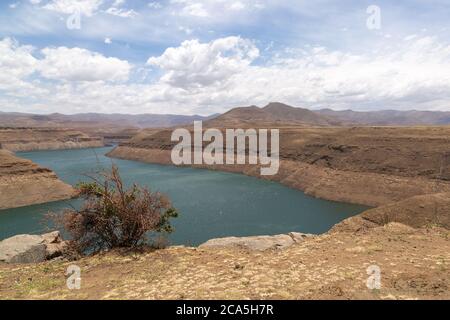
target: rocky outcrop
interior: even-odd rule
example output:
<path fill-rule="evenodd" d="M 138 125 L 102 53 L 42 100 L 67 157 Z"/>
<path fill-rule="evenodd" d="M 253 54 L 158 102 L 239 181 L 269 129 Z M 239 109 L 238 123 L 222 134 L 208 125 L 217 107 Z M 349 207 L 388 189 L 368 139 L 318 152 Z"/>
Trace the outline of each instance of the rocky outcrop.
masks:
<path fill-rule="evenodd" d="M 10 152 L 5 150 L 0 150 L 0 209 L 6 209 L 67 199 L 74 197 L 77 194 L 73 187 L 59 180 L 55 173 L 48 169 L 39 166 L 31 161 L 19 158 L 14 155 Z"/>
<path fill-rule="evenodd" d="M 46 248 L 44 243 L 42 237 L 35 235 L 18 235 L 13 237 L 6 239 L 0 242 L 0 262 L 13 263 L 36 263 L 40 262 L 45 261 L 46 255 Z"/>
<path fill-rule="evenodd" d="M 271 249 L 278 249 L 282 250 L 287 248 L 297 243 L 303 242 L 305 239 L 310 238 L 315 236 L 313 235 L 294 232 L 290 232 L 292 233 L 287 234 L 271 236 L 264 236 L 242 237 L 231 237 L 212 239 L 199 246 L 200 249 L 211 248 L 238 247 L 243 248 L 250 250 L 263 251 Z"/>
<path fill-rule="evenodd" d="M 65 252 L 67 248 L 68 244 L 66 241 L 64 241 L 59 231 L 55 231 L 45 234 L 41 235 L 43 241 L 46 246 L 46 260 L 49 260 L 62 256 Z"/>
<path fill-rule="evenodd" d="M 0 242 L 0 262 L 21 264 L 24 263 L 38 263 L 55 258 L 62 255 L 67 245 L 62 239 L 59 232 L 55 231 L 47 234 L 39 235 L 18 235 L 4 240 Z"/>

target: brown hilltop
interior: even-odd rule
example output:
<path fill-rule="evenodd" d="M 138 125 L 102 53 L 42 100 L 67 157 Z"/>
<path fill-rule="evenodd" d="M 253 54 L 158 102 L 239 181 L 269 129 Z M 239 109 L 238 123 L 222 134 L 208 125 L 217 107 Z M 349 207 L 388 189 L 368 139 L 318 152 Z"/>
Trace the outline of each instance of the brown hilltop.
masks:
<path fill-rule="evenodd" d="M 326 126 L 339 125 L 338 121 L 334 120 L 330 117 L 324 116 L 307 109 L 294 107 L 278 102 L 273 102 L 262 108 L 256 106 L 242 107 L 235 108 L 211 120 L 205 121 L 205 126 L 212 127 L 228 127 L 233 128 L 255 126 L 253 127 L 270 126 Z"/>
<path fill-rule="evenodd" d="M 325 126 L 334 125 L 339 125 L 339 122 L 330 117 L 323 116 L 312 111 L 308 109 L 295 107 L 290 106 L 282 103 L 277 102 L 273 102 L 262 108 L 265 112 L 270 114 L 278 122 L 294 123 L 298 124 L 311 125 Z"/>

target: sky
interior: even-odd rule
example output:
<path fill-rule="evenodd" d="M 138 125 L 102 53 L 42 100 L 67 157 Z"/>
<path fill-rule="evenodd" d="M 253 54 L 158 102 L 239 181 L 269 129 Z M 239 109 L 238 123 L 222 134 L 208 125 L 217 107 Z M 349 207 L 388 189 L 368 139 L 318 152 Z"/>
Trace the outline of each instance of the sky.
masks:
<path fill-rule="evenodd" d="M 91 112 L 140 114 L 144 113 L 209 115 L 226 111 L 233 107 L 253 105 L 264 106 L 273 100 L 304 108 L 366 111 L 387 109 L 408 110 L 450 110 L 450 2 L 446 0 L 314 0 L 17 0 L 1 0 L 0 5 L 0 111 L 47 114 L 56 112 L 68 114 Z"/>

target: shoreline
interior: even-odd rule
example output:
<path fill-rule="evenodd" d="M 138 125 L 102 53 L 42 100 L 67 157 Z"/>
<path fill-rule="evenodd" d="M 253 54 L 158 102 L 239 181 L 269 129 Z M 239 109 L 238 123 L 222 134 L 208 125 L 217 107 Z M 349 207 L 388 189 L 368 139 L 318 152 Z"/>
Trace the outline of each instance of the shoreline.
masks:
<path fill-rule="evenodd" d="M 3 143 L 2 145 L 3 149 L 8 150 L 15 153 L 22 152 L 45 151 L 71 150 L 77 149 L 96 148 L 100 148 L 105 146 L 103 141 L 97 140 L 99 141 L 81 142 L 74 142 L 70 141 L 66 142 L 46 142 L 38 143 L 34 142 L 17 144 L 15 143 Z"/>
<path fill-rule="evenodd" d="M 70 199 L 76 196 L 76 191 L 72 186 L 59 179 L 55 172 L 49 169 L 42 167 L 28 159 L 20 158 L 10 151 L 4 150 L 0 150 L 0 156 L 2 163 L 0 167 L 0 210 L 11 209 L 50 202 Z"/>
<path fill-rule="evenodd" d="M 413 178 L 365 172 L 352 172 L 332 169 L 290 160 L 280 160 L 280 169 L 277 175 L 271 176 L 261 176 L 259 172 L 260 166 L 254 165 L 189 165 L 185 167 L 213 170 L 242 174 L 266 180 L 274 181 L 303 192 L 307 195 L 326 200 L 376 207 L 400 201 L 415 196 L 446 192 L 450 192 L 450 183 L 441 181 L 415 177 Z M 118 146 L 105 155 L 106 157 L 164 165 L 172 165 L 170 150 L 153 149 Z"/>

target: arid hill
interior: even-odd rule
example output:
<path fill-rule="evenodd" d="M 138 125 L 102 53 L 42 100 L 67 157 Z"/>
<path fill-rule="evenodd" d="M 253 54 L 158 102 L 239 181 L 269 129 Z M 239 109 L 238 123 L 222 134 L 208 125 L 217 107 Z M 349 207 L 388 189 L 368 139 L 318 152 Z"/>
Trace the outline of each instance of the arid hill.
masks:
<path fill-rule="evenodd" d="M 16 127 L 69 128 L 92 132 L 98 128 L 111 131 L 129 129 L 163 128 L 188 125 L 195 121 L 201 121 L 208 122 L 208 126 L 215 127 L 229 126 L 236 127 L 236 125 L 247 126 L 258 124 L 327 126 L 350 125 L 369 126 L 373 125 L 388 126 L 444 125 L 450 124 L 450 112 L 409 110 L 405 111 L 393 110 L 385 110 L 369 112 L 362 112 L 350 110 L 336 111 L 331 109 L 311 110 L 304 108 L 297 108 L 278 102 L 273 102 L 262 108 L 254 106 L 234 108 L 223 114 L 215 114 L 208 116 L 194 115 L 190 116 L 171 114 L 141 114 L 137 115 L 119 114 L 85 113 L 81 114 L 67 115 L 57 113 L 45 115 L 22 113 L 0 112 L 0 126 Z"/>
<path fill-rule="evenodd" d="M 359 112 L 350 110 L 336 111 L 329 109 L 324 109 L 316 111 L 314 113 L 332 118 L 344 124 L 363 125 L 394 126 L 407 126 L 430 125 L 450 125 L 450 112 L 430 111 L 424 111 L 410 110 L 406 111 L 392 110 L 386 110 L 367 112 Z"/>
<path fill-rule="evenodd" d="M 70 186 L 59 180 L 54 172 L 46 168 L 41 167 L 31 161 L 19 158 L 9 151 L 4 150 L 0 150 L 0 209 L 12 208 L 54 201 L 68 199 L 75 195 L 75 190 Z"/>
<path fill-rule="evenodd" d="M 51 150 L 54 149 L 71 149 L 93 147 L 100 147 L 104 145 L 102 137 L 92 137 L 79 131 L 68 129 L 46 128 L 22 128 L 0 127 L 0 148 L 15 151 Z"/>
<path fill-rule="evenodd" d="M 19 127 L 46 127 L 69 128 L 76 128 L 82 130 L 100 128 L 109 129 L 118 128 L 122 129 L 127 128 L 157 128 L 177 126 L 191 123 L 196 120 L 206 120 L 215 116 L 207 117 L 193 115 L 195 116 L 148 114 L 133 115 L 123 114 L 108 114 L 92 113 L 69 115 L 60 114 L 58 113 L 46 115 L 40 115 L 21 113 L 4 113 L 0 112 L 0 126 Z"/>
<path fill-rule="evenodd" d="M 339 122 L 328 117 L 317 114 L 307 109 L 297 108 L 276 102 L 273 102 L 262 108 L 255 106 L 235 108 L 211 120 L 205 122 L 205 126 L 210 127 L 216 127 L 221 128 L 225 127 L 236 128 L 254 126 L 252 127 L 271 126 L 306 126 L 324 126 L 339 125 Z"/>
<path fill-rule="evenodd" d="M 304 191 L 309 194 L 326 199 L 376 206 L 405 199 L 417 195 L 450 191 L 450 127 L 331 127 L 315 128 L 289 127 L 280 129 L 280 150 L 281 166 L 277 175 L 265 177 Z M 111 157 L 166 164 L 171 164 L 171 151 L 176 142 L 170 142 L 171 130 L 153 130 L 142 132 L 126 143 L 122 144 L 110 153 Z M 205 168 L 237 172 L 259 177 L 259 168 L 254 166 L 222 165 L 206 166 Z"/>

